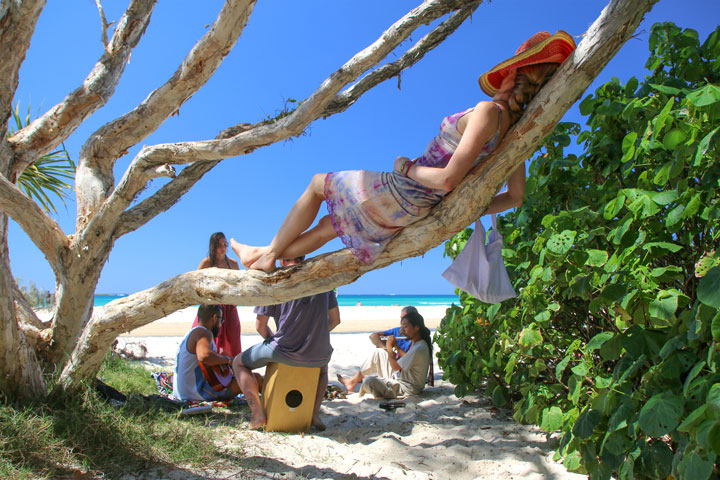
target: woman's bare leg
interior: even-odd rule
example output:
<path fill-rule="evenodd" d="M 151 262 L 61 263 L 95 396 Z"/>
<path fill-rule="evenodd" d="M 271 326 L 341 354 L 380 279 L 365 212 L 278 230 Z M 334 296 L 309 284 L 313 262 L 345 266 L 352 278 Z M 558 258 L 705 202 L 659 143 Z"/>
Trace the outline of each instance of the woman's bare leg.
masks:
<path fill-rule="evenodd" d="M 281 254 L 278 258 L 295 258 L 312 252 L 318 249 L 332 239 L 338 237 L 332 225 L 329 214 L 320 219 L 316 226 L 311 229 L 304 232 L 291 243 Z"/>
<path fill-rule="evenodd" d="M 316 174 L 305 191 L 292 208 L 269 246 L 265 247 L 253 247 L 241 244 L 231 239 L 232 248 L 247 268 L 269 271 L 275 269 L 275 261 L 285 255 L 285 250 L 298 239 L 313 222 L 323 201 L 325 200 L 324 189 L 326 174 Z M 320 229 L 323 239 L 327 234 L 327 226 Z M 316 244 L 318 235 L 311 235 Z M 314 229 L 305 233 L 310 234 Z"/>
<path fill-rule="evenodd" d="M 261 247 L 256 247 L 238 243 L 234 238 L 231 238 L 230 243 L 232 249 L 240 259 L 241 264 L 248 269 L 268 248 L 267 246 Z"/>

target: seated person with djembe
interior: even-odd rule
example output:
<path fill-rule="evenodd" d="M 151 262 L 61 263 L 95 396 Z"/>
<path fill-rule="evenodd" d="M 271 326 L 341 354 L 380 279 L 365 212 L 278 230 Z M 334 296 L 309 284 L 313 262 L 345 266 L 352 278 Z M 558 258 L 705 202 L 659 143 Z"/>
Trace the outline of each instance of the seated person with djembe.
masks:
<path fill-rule="evenodd" d="M 212 401 L 229 400 L 242 392 L 232 369 L 232 357 L 217 353 L 214 338 L 217 334 L 223 322 L 222 310 L 220 305 L 201 305 L 198 310 L 198 325 L 192 328 L 181 342 L 178 350 L 173 378 L 173 396 L 183 401 Z"/>

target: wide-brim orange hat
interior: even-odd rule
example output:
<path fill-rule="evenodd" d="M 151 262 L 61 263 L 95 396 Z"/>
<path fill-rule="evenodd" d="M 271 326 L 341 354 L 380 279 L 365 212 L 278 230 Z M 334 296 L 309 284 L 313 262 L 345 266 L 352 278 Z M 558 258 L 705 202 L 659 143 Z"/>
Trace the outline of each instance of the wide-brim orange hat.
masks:
<path fill-rule="evenodd" d="M 490 96 L 494 96 L 499 89 L 504 78 L 513 70 L 524 66 L 545 63 L 554 63 L 561 64 L 572 53 L 576 46 L 575 42 L 569 34 L 560 30 L 553 35 L 546 31 L 542 31 L 535 34 L 518 47 L 514 56 L 497 65 L 478 79 L 481 89 Z"/>

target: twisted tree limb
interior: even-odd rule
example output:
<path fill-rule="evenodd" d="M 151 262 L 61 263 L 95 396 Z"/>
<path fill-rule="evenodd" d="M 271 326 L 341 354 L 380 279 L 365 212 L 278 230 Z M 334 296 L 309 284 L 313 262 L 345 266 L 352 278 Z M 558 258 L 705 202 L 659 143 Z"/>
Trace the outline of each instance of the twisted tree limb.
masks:
<path fill-rule="evenodd" d="M 72 92 L 61 102 L 27 126 L 15 133 L 9 140 L 15 156 L 13 171 L 18 175 L 37 158 L 53 150 L 71 135 L 82 122 L 111 98 L 124 71 L 131 53 L 144 33 L 149 22 L 152 11 L 157 0 L 133 0 L 115 29 L 113 35 L 100 58 L 81 85 Z M 5 111 L 1 103 L 0 111 Z"/>
<path fill-rule="evenodd" d="M 465 21 L 480 4 L 476 1 L 471 1 L 423 37 L 397 60 L 369 73 L 363 78 L 328 102 L 327 108 L 318 115 L 307 119 L 301 126 L 303 131 L 313 121 L 320 117 L 324 118 L 343 111 L 353 104 L 359 97 L 380 83 L 400 74 L 402 70 L 410 67 L 422 59 L 427 52 L 441 43 Z M 128 211 L 123 212 L 119 225 L 115 232 L 116 238 L 138 228 L 171 206 L 201 178 L 217 164 L 219 160 L 207 161 L 200 159 L 190 164 L 175 178 L 150 197 Z M 245 123 L 226 129 L 217 136 L 216 140 L 232 138 L 242 133 L 252 131 L 269 124 L 265 121 L 252 125 Z M 180 163 L 178 156 L 170 154 L 172 146 L 167 144 L 167 154 L 163 161 L 169 163 Z M 135 192 L 144 187 L 143 180 L 138 179 L 135 185 Z M 244 153 L 249 153 L 261 145 L 245 148 Z"/>

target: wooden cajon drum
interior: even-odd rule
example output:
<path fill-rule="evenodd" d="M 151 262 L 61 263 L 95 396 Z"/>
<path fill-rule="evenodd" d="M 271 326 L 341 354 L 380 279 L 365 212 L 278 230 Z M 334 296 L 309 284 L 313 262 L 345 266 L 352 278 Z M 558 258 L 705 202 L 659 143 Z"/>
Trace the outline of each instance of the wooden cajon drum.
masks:
<path fill-rule="evenodd" d="M 319 378 L 320 368 L 297 367 L 280 363 L 270 362 L 266 368 L 263 391 L 263 402 L 267 418 L 265 431 L 302 432 L 309 431 L 311 423 L 313 410 Z"/>

